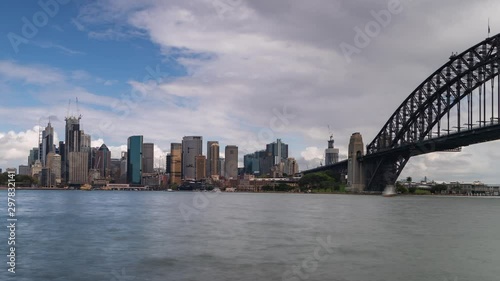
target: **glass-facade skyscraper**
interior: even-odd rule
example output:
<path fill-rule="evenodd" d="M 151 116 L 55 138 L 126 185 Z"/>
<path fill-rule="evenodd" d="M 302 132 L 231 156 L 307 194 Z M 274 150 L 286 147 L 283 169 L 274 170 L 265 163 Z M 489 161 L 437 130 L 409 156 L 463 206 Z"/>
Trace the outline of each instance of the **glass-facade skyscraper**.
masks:
<path fill-rule="evenodd" d="M 202 155 L 202 136 L 185 136 L 182 141 L 182 178 L 186 180 L 193 180 L 196 178 L 195 161 L 196 156 Z"/>
<path fill-rule="evenodd" d="M 127 181 L 129 184 L 140 185 L 142 180 L 143 156 L 143 136 L 132 136 L 128 138 L 127 147 Z"/>
<path fill-rule="evenodd" d="M 276 165 L 280 163 L 288 158 L 288 145 L 282 142 L 281 139 L 277 139 L 277 141 L 273 143 L 267 144 L 266 148 L 266 152 L 272 155 L 273 159 L 273 161 L 272 165 Z"/>

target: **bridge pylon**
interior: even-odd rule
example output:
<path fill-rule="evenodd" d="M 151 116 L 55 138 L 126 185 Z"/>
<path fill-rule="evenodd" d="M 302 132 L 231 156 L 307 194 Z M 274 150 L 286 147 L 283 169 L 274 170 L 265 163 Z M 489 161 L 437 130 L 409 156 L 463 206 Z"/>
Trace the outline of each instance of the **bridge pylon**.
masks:
<path fill-rule="evenodd" d="M 353 133 L 350 139 L 348 151 L 348 189 L 353 192 L 363 192 L 365 188 L 365 182 L 364 169 L 363 164 L 361 160 L 364 155 L 364 146 L 362 136 L 360 133 Z"/>

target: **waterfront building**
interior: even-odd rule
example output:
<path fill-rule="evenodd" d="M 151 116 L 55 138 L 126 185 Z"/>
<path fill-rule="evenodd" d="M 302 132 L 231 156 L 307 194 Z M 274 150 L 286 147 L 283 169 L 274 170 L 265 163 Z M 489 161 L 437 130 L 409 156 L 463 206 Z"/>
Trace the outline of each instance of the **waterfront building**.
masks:
<path fill-rule="evenodd" d="M 224 178 L 226 177 L 225 170 L 225 158 L 220 157 L 219 160 L 219 175 L 220 177 L 224 177 Z"/>
<path fill-rule="evenodd" d="M 40 160 L 36 160 L 34 164 L 31 167 L 31 176 L 35 178 L 38 178 L 40 174 L 43 167 Z"/>
<path fill-rule="evenodd" d="M 143 156 L 142 152 L 143 146 L 143 136 L 132 136 L 128 138 L 127 149 L 127 183 L 135 185 L 140 185 L 142 178 Z"/>
<path fill-rule="evenodd" d="M 27 165 L 19 165 L 19 175 L 26 175 L 31 176 L 31 170 L 29 166 Z"/>
<path fill-rule="evenodd" d="M 202 136 L 185 136 L 182 141 L 182 178 L 185 180 L 192 180 L 196 178 L 195 163 L 195 157 L 203 154 L 202 147 Z"/>
<path fill-rule="evenodd" d="M 68 153 L 68 176 L 69 176 L 67 181 L 68 185 L 83 185 L 88 183 L 88 176 L 89 168 L 88 170 L 89 156 L 89 152 L 81 152 L 73 151 Z"/>
<path fill-rule="evenodd" d="M 143 173 L 154 173 L 154 144 L 152 143 L 144 143 L 143 146 Z"/>
<path fill-rule="evenodd" d="M 61 157 L 60 155 L 53 152 L 50 152 L 47 156 L 47 163 L 46 167 L 50 168 L 51 177 L 51 181 L 53 185 L 57 185 L 61 183 Z"/>
<path fill-rule="evenodd" d="M 43 166 L 47 166 L 47 154 L 51 152 L 55 152 L 54 145 L 54 128 L 52 127 L 50 121 L 42 133 L 42 137 L 41 148 L 42 149 L 41 154 L 41 161 Z"/>
<path fill-rule="evenodd" d="M 120 167 L 120 178 L 119 183 L 126 184 L 127 182 L 127 152 L 123 151 L 121 152 Z"/>
<path fill-rule="evenodd" d="M 65 182 L 69 182 L 69 176 L 70 178 L 69 171 L 69 152 L 80 152 L 81 147 L 82 135 L 83 132 L 80 129 L 80 124 L 81 116 L 76 117 L 74 116 L 70 116 L 65 118 L 66 123 L 65 128 L 65 134 L 64 157 L 64 164 L 62 165 L 63 175 L 63 179 Z M 73 158 L 76 159 L 75 155 Z M 88 155 L 86 158 L 88 159 Z M 87 167 L 88 169 L 88 162 Z"/>
<path fill-rule="evenodd" d="M 206 163 L 207 161 L 205 156 L 203 155 L 199 155 L 195 157 L 195 168 L 196 172 L 195 179 L 198 181 L 202 180 L 206 178 Z"/>
<path fill-rule="evenodd" d="M 171 143 L 170 157 L 171 161 L 170 166 L 170 174 L 169 183 L 171 184 L 175 184 L 180 185 L 182 182 L 182 144 L 180 143 Z"/>
<path fill-rule="evenodd" d="M 30 166 L 34 165 L 36 160 L 39 160 L 39 148 L 37 147 L 35 147 L 30 150 L 30 153 L 28 157 L 28 166 Z"/>
<path fill-rule="evenodd" d="M 110 161 L 111 165 L 110 163 L 110 181 L 117 183 L 120 183 L 121 171 L 121 159 L 115 158 L 111 158 Z"/>
<path fill-rule="evenodd" d="M 277 141 L 266 145 L 266 152 L 272 156 L 272 166 L 276 165 L 280 163 L 288 158 L 288 145 L 282 142 L 281 139 L 277 139 Z"/>
<path fill-rule="evenodd" d="M 334 148 L 334 143 L 333 136 L 330 136 L 330 140 L 328 142 L 328 147 L 325 151 L 325 165 L 331 165 L 337 163 L 339 160 L 339 149 Z"/>
<path fill-rule="evenodd" d="M 206 173 L 207 177 L 209 177 L 213 175 L 217 175 L 219 174 L 219 170 L 218 165 L 220 155 L 219 142 L 217 141 L 208 141 L 207 144 L 207 165 Z"/>
<path fill-rule="evenodd" d="M 234 145 L 229 145 L 225 147 L 225 172 L 226 178 L 231 179 L 236 179 L 238 176 L 238 147 Z"/>
<path fill-rule="evenodd" d="M 298 163 L 295 158 L 288 158 L 287 158 L 285 163 L 284 161 L 284 169 L 283 174 L 285 174 L 289 176 L 294 176 L 294 175 L 299 173 L 299 167 Z"/>
<path fill-rule="evenodd" d="M 96 151 L 95 158 L 96 158 L 95 163 L 96 161 L 94 168 L 98 170 L 101 179 L 109 178 L 111 175 L 111 153 L 108 147 L 104 144 L 102 144 L 100 148 Z"/>

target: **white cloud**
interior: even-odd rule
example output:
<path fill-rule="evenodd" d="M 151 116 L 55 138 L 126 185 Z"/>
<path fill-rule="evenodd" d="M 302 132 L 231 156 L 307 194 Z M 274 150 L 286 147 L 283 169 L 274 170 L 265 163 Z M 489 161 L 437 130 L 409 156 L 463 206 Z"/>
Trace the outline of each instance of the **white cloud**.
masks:
<path fill-rule="evenodd" d="M 117 147 L 113 157 L 118 157 L 122 145 L 130 135 L 141 134 L 155 142 L 160 147 L 168 149 L 170 142 L 180 142 L 183 135 L 204 135 L 204 140 L 215 139 L 223 144 L 237 144 L 241 151 L 252 151 L 279 137 L 290 144 L 290 154 L 299 160 L 303 170 L 320 164 L 329 134 L 327 125 L 331 126 L 338 147 L 345 156 L 350 135 L 358 131 L 363 134 L 365 143 L 369 143 L 396 108 L 420 82 L 446 61 L 451 51 L 460 51 L 483 39 L 483 24 L 470 24 L 470 18 L 484 18 L 488 11 L 500 9 L 500 4 L 489 1 L 475 2 L 466 1 L 433 3 L 433 10 L 428 9 L 429 2 L 403 3 L 405 9 L 348 65 L 338 47 L 341 42 L 351 42 L 355 36 L 354 27 L 363 25 L 373 19 L 369 11 L 383 9 L 387 3 L 374 1 L 333 1 L 325 0 L 297 1 L 245 1 L 221 15 L 210 0 L 194 1 L 143 1 L 100 1 L 81 6 L 80 16 L 73 21 L 77 28 L 103 40 L 123 40 L 131 36 L 147 37 L 161 49 L 166 61 L 173 54 L 180 56 L 178 60 L 190 75 L 180 78 L 170 78 L 160 83 L 129 81 L 131 91 L 114 98 L 102 96 L 80 87 L 66 87 L 41 91 L 43 95 L 60 104 L 67 104 L 67 95 L 80 97 L 84 131 Z M 480 164 L 475 157 L 460 157 L 461 167 L 454 165 L 455 158 L 433 154 L 413 159 L 403 173 L 427 173 L 439 176 L 438 162 L 459 173 L 464 166 L 486 177 L 492 169 Z M 65 106 L 46 109 L 19 108 L 24 112 L 34 112 L 39 117 L 51 111 L 65 117 Z M 275 112 L 284 109 L 295 116 L 277 128 L 271 125 L 278 117 Z M 487 156 L 490 167 L 500 164 L 491 156 L 481 152 L 483 146 L 468 148 L 469 154 Z M 25 120 L 30 116 L 9 119 L 26 128 L 34 125 Z M 27 81 L 24 75 L 3 74 L 6 78 Z M 454 7 L 454 13 L 447 13 L 450 5 Z M 103 120 L 111 124 L 103 129 Z M 111 84 L 100 78 L 99 83 Z M 477 177 L 470 173 L 462 177 Z M 484 147 L 495 147 L 494 142 Z M 46 79 L 31 81 L 40 83 Z"/>
<path fill-rule="evenodd" d="M 2 60 L 4 61 L 0 61 L 0 81 L 4 81 L 8 82 L 15 81 L 21 81 L 25 83 L 34 84 L 43 84 L 41 85 L 56 83 L 64 81 L 64 75 L 58 70 L 49 67 L 37 65 L 24 65 L 18 64 L 12 61 Z"/>

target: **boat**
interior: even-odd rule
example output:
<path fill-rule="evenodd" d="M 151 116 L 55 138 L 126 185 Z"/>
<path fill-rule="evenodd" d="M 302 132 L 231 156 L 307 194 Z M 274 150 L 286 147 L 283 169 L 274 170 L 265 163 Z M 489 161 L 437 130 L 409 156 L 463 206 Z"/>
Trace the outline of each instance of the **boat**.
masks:
<path fill-rule="evenodd" d="M 173 192 L 173 190 L 171 189 L 167 189 L 167 192 Z"/>
<path fill-rule="evenodd" d="M 393 197 L 397 195 L 395 189 L 393 185 L 387 185 L 382 194 L 385 197 Z"/>

